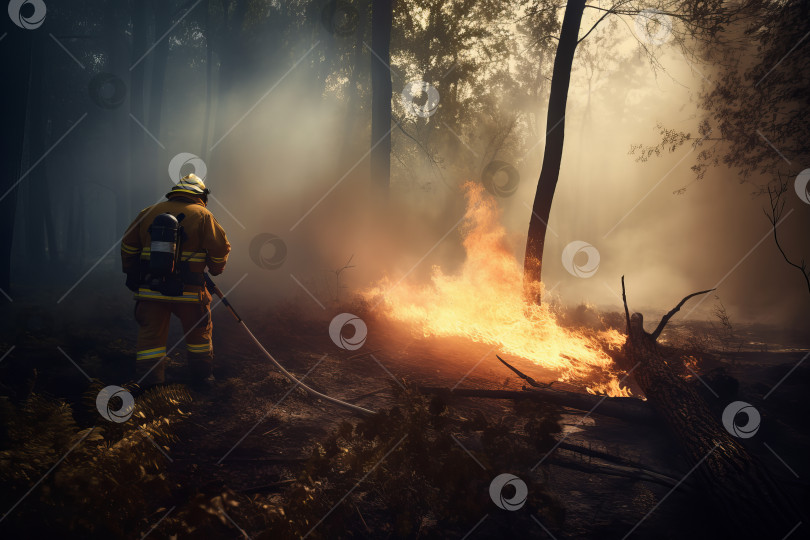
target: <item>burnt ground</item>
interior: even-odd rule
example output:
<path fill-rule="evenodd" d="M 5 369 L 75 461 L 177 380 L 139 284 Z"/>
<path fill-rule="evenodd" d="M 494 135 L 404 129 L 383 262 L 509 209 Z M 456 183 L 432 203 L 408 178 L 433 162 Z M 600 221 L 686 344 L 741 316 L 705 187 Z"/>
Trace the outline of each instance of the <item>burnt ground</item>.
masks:
<path fill-rule="evenodd" d="M 228 515 L 191 524 L 180 537 L 238 538 L 262 536 L 261 522 L 246 507 L 284 503 L 289 484 L 299 477 L 312 448 L 336 430 L 342 421 L 357 422 L 357 415 L 313 398 L 282 377 L 222 308 L 214 314 L 217 388 L 207 392 L 190 390 L 193 399 L 176 430 L 176 440 L 165 448 L 165 472 L 174 487 L 169 495 L 156 498 L 135 537 L 148 533 L 154 538 L 171 537 L 177 529 L 176 516 L 186 507 L 225 508 L 221 501 L 228 500 Z M 561 413 L 564 443 L 611 454 L 671 480 L 657 483 L 603 472 L 612 462 L 557 447 L 538 469 L 530 470 L 545 455 L 539 453 L 521 469 L 485 472 L 493 477 L 503 472 L 540 479 L 565 510 L 565 520 L 547 527 L 527 520 L 523 534 L 532 537 L 578 538 L 623 538 L 632 530 L 636 538 L 723 537 L 724 526 L 691 482 L 678 483 L 689 470 L 664 426 L 629 422 L 576 410 L 562 408 Z M 369 327 L 368 339 L 359 351 L 340 350 L 326 332 L 334 310 L 305 315 L 291 310 L 249 311 L 243 314 L 251 329 L 280 362 L 314 388 L 331 396 L 377 411 L 396 405 L 391 385 L 405 384 L 471 388 L 522 388 L 521 381 L 495 359 L 496 349 L 460 339 L 436 339 L 413 335 L 357 306 L 353 307 Z M 759 456 L 777 481 L 794 496 L 807 503 L 808 441 L 804 418 L 809 411 L 805 396 L 810 374 L 807 364 L 798 365 L 806 351 L 755 352 L 739 350 L 732 353 L 704 353 L 696 369 L 714 389 L 702 392 L 719 417 L 726 404 L 735 399 L 749 401 L 762 413 L 763 424 L 756 437 L 743 441 L 749 451 Z M 29 358 L 24 367 L 12 360 L 4 366 L 3 385 L 20 388 L 19 381 L 31 379 L 29 368 L 37 366 L 31 389 L 72 402 L 80 426 L 98 422 L 91 412 L 78 410 L 87 381 L 60 353 L 52 353 L 57 344 L 88 374 L 109 384 L 120 384 L 130 377 L 132 321 L 112 316 L 97 327 L 67 324 L 50 339 L 37 338 L 38 325 L 51 329 L 50 322 L 23 320 L 23 326 L 35 324 L 13 356 Z M 343 537 L 372 538 L 393 536 L 374 506 L 364 496 L 368 487 L 361 485 L 339 505 L 353 505 L 359 517 L 346 527 Z M 464 516 L 456 528 L 440 536 L 452 538 L 482 538 L 506 536 L 504 525 L 514 513 L 493 506 L 488 514 Z M 491 419 L 513 415 L 510 401 L 462 398 L 451 400 L 450 409 L 457 418 L 472 418 L 478 410 Z M 538 381 L 554 380 L 554 373 L 507 358 Z M 168 372 L 169 382 L 184 382 L 182 355 L 176 352 Z M 736 393 L 728 378 L 709 378 L 720 367 L 740 384 Z M 478 451 L 476 439 L 464 438 L 471 461 Z M 785 531 L 774 531 L 774 538 L 783 538 L 795 524 L 785 524 Z M 457 498 L 478 497 L 478 493 L 458 492 Z M 173 327 L 170 345 L 180 338 L 179 330 Z M 93 508 L 74 508 L 92 517 Z"/>

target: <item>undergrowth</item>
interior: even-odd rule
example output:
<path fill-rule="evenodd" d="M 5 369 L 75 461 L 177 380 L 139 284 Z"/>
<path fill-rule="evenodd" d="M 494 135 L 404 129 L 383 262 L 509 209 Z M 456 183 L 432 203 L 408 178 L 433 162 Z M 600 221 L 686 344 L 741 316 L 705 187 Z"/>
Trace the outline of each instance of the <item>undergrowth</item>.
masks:
<path fill-rule="evenodd" d="M 488 515 L 486 527 L 495 527 L 499 534 L 513 536 L 540 529 L 531 516 L 552 527 L 562 525 L 564 510 L 550 492 L 543 478 L 542 467 L 532 473 L 529 469 L 554 445 L 553 435 L 560 432 L 559 415 L 551 406 L 523 400 L 515 402 L 512 414 L 491 418 L 476 409 L 467 419 L 452 411 L 442 397 L 428 399 L 412 388 L 396 388 L 397 406 L 356 423 L 343 422 L 330 437 L 313 448 L 297 479 L 281 496 L 258 496 L 238 502 L 231 499 L 229 515 L 254 538 L 461 538 L 481 519 Z M 501 473 L 512 473 L 525 482 L 528 488 L 526 504 L 518 511 L 501 510 L 495 505 L 489 495 L 490 482 Z M 515 493 L 507 487 L 504 495 L 509 498 Z M 182 511 L 175 519 L 183 520 Z"/>
<path fill-rule="evenodd" d="M 187 492 L 168 475 L 168 458 L 160 451 L 176 441 L 174 426 L 186 416 L 190 397 L 181 385 L 150 390 L 136 398 L 134 416 L 120 424 L 99 418 L 95 426 L 80 427 L 69 404 L 38 393 L 19 404 L 0 397 L 0 481 L 4 486 L 0 501 L 6 511 L 2 524 L 4 535 L 35 538 L 59 534 L 60 538 L 118 537 L 139 538 L 159 524 L 149 537 L 232 538 L 238 526 L 253 538 L 461 538 L 486 516 L 479 528 L 501 536 L 515 536 L 539 529 L 532 517 L 551 528 L 562 526 L 565 512 L 548 488 L 542 467 L 532 472 L 531 468 L 555 443 L 554 435 L 560 432 L 559 414 L 552 406 L 524 400 L 516 401 L 507 415 L 454 409 L 442 395 L 430 400 L 411 387 L 395 387 L 396 406 L 354 423 L 343 421 L 331 435 L 307 450 L 307 458 L 280 493 L 245 495 L 227 489 Z M 526 504 L 514 512 L 498 508 L 489 494 L 490 483 L 501 473 L 512 473 L 528 485 Z M 86 392 L 84 405 L 95 410 L 95 397 L 102 386 L 96 385 Z M 502 496 L 512 498 L 515 488 L 506 487 Z"/>
<path fill-rule="evenodd" d="M 114 537 L 130 537 L 137 531 L 139 536 L 148 530 L 149 519 L 157 502 L 169 496 L 172 487 L 165 471 L 168 460 L 157 446 L 166 447 L 175 440 L 172 426 L 186 416 L 184 409 L 192 399 L 181 385 L 150 389 L 136 399 L 132 417 L 124 423 L 108 422 L 96 413 L 96 426 L 82 428 L 77 424 L 71 407 L 63 401 L 33 393 L 23 403 L 15 404 L 5 397 L 0 397 L 0 481 L 4 487 L 0 499 L 5 512 L 2 526 L 5 534 L 11 531 L 29 538 L 44 537 L 58 531 L 61 538 Z M 95 411 L 95 399 L 102 385 L 94 383 L 86 393 L 84 402 Z"/>

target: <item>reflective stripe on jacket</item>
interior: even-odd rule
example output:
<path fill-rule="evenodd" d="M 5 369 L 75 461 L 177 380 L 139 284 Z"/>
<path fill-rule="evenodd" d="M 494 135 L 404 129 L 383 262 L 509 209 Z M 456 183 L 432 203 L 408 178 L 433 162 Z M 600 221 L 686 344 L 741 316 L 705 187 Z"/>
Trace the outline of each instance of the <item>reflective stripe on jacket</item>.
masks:
<path fill-rule="evenodd" d="M 230 250 L 230 246 L 224 230 L 200 199 L 192 196 L 174 195 L 167 200 L 156 204 L 141 211 L 128 229 L 121 243 L 122 268 L 125 273 L 137 271 L 141 268 L 141 261 L 149 260 L 151 253 L 149 227 L 157 215 L 168 212 L 176 217 L 181 213 L 185 216 L 181 222 L 185 235 L 181 245 L 181 261 L 190 273 L 202 273 L 207 269 L 213 275 L 218 275 L 224 270 Z M 168 297 L 143 286 L 135 295 L 135 299 L 183 302 L 203 302 L 210 301 L 210 295 L 203 286 L 198 285 L 184 284 L 184 292 L 182 297 Z"/>
<path fill-rule="evenodd" d="M 202 302 L 204 299 L 202 290 L 192 291 L 184 291 L 182 296 L 166 296 L 157 291 L 153 291 L 147 287 L 139 287 L 139 291 L 134 294 L 134 298 L 138 300 L 171 301 L 169 302 Z M 189 286 L 185 286 L 185 288 L 189 288 Z"/>

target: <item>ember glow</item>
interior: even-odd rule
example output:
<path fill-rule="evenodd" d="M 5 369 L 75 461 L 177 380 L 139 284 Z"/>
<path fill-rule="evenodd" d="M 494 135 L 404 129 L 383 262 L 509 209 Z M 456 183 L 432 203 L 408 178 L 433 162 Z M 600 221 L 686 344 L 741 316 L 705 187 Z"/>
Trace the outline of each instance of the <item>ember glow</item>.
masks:
<path fill-rule="evenodd" d="M 589 392 L 604 393 L 613 396 L 629 396 L 629 390 L 620 387 L 613 362 L 605 350 L 621 348 L 626 336 L 616 331 L 571 330 L 561 327 L 547 303 L 539 306 L 524 301 L 523 269 L 507 242 L 506 231 L 500 221 L 501 214 L 496 201 L 479 184 L 468 182 L 464 187 L 467 199 L 467 210 L 461 229 L 466 258 L 459 273 L 452 275 L 445 274 L 440 266 L 434 266 L 430 284 L 415 284 L 404 281 L 395 285 L 387 278 L 363 293 L 368 302 L 379 303 L 379 309 L 391 319 L 408 325 L 425 336 L 465 337 L 475 342 L 494 345 L 493 354 L 501 352 L 525 359 L 535 364 L 558 372 L 558 380 L 585 383 Z M 516 366 L 531 375 L 531 370 Z"/>

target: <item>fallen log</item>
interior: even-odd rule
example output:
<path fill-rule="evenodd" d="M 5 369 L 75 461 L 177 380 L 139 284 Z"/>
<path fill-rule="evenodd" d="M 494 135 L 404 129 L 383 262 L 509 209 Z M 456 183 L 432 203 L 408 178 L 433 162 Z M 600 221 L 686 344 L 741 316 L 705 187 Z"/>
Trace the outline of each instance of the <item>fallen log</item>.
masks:
<path fill-rule="evenodd" d="M 674 487 L 678 480 L 662 472 L 654 470 L 642 464 L 603 451 L 563 442 L 558 443 L 558 449 L 607 462 L 607 464 L 595 464 L 591 458 L 586 462 L 582 459 L 578 459 L 578 463 L 585 463 L 597 467 L 605 467 L 601 472 L 605 474 L 609 474 L 631 478 L 636 478 Z M 684 482 L 683 486 L 688 489 L 694 488 L 689 482 Z M 555 455 L 548 459 L 553 462 Z"/>
<path fill-rule="evenodd" d="M 609 397 L 558 390 L 547 388 L 525 388 L 519 391 L 509 390 L 471 389 L 459 388 L 452 390 L 445 387 L 424 387 L 419 387 L 419 391 L 426 394 L 442 395 L 446 397 L 470 397 L 496 399 L 529 399 L 553 403 L 562 406 L 629 421 L 640 422 L 655 422 L 658 418 L 647 403 L 637 398 Z"/>
<path fill-rule="evenodd" d="M 592 474 L 599 474 L 631 479 L 632 480 L 643 481 L 657 484 L 672 488 L 678 485 L 678 480 L 662 474 L 642 468 L 621 465 L 590 462 L 579 459 L 572 459 L 556 454 L 549 458 L 548 463 L 558 466 Z"/>
<path fill-rule="evenodd" d="M 675 374 L 656 341 L 667 322 L 690 297 L 711 291 L 703 291 L 687 296 L 664 317 L 654 332 L 648 334 L 643 328 L 643 317 L 639 312 L 629 316 L 623 277 L 622 288 L 628 335 L 624 348 L 628 367 L 652 408 L 664 421 L 679 444 L 691 468 L 686 477 L 693 476 L 709 499 L 721 513 L 718 522 L 724 530 L 734 530 L 739 537 L 756 538 L 779 536 L 800 521 L 800 512 L 769 476 L 764 466 L 724 429 L 694 387 Z"/>

